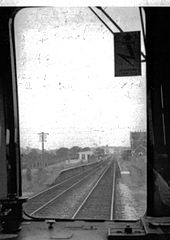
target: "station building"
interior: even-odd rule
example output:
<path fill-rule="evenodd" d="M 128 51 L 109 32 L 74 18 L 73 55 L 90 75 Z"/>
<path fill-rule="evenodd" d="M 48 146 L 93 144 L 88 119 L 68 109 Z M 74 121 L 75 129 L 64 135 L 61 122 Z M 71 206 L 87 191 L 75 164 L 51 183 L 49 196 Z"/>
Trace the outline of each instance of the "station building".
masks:
<path fill-rule="evenodd" d="M 78 153 L 79 155 L 79 160 L 81 160 L 83 162 L 88 162 L 93 155 L 94 155 L 93 151 L 89 150 L 91 151 L 82 151 Z"/>

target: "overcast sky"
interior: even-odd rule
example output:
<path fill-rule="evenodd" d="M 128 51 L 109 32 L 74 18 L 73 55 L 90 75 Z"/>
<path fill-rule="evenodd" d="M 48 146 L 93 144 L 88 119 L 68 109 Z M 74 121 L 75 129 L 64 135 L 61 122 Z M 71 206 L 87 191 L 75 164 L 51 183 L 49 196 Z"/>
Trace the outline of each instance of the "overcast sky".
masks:
<path fill-rule="evenodd" d="M 116 146 L 121 145 L 125 146 L 129 145 L 129 131 L 146 131 L 146 99 L 145 94 L 146 90 L 145 67 L 145 63 L 142 63 L 142 76 L 134 77 L 114 77 L 114 43 L 113 36 L 106 28 L 87 7 L 75 8 L 41 8 L 23 9 L 16 15 L 15 22 L 15 28 L 17 63 L 17 71 L 19 98 L 20 126 L 20 131 L 21 147 L 33 147 L 42 148 L 39 140 L 38 133 L 43 131 L 49 133 L 45 147 L 47 149 L 52 149 L 62 147 L 71 147 L 77 145 L 83 147 L 105 145 Z M 141 28 L 138 8 L 107 8 L 105 9 L 123 29 L 125 31 L 140 31 Z"/>

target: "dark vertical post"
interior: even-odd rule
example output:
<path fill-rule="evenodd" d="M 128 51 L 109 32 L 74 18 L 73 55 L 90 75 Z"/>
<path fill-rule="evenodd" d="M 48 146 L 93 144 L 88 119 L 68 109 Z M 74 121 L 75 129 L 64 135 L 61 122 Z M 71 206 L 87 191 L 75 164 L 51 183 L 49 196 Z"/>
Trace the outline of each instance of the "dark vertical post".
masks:
<path fill-rule="evenodd" d="M 41 154 L 41 163 L 44 167 L 45 164 L 44 159 L 44 150 L 45 152 L 44 143 L 46 142 L 46 138 L 49 133 L 41 132 L 42 133 L 38 133 L 40 140 L 42 144 L 42 146 L 41 151 L 42 149 Z"/>
<path fill-rule="evenodd" d="M 2 84 L 3 90 L 3 116 L 5 124 L 1 125 L 3 128 L 2 132 L 3 136 L 2 138 L 5 144 L 5 151 L 6 169 L 4 169 L 4 181 L 6 189 L 6 194 L 0 200 L 1 204 L 0 213 L 0 219 L 2 226 L 3 230 L 9 233 L 18 231 L 20 228 L 20 224 L 22 220 L 22 204 L 26 199 L 21 197 L 22 193 L 21 170 L 20 154 L 19 141 L 19 124 L 18 105 L 17 90 L 16 67 L 15 51 L 14 32 L 14 22 L 13 20 L 18 9 L 10 7 L 6 7 L 4 8 L 0 8 L 0 50 L 1 54 L 0 63 L 1 68 L 0 75 L 0 79 Z"/>
<path fill-rule="evenodd" d="M 169 101 L 170 87 L 169 81 L 170 77 L 170 38 L 170 8 L 165 8 L 157 7 L 159 8 L 145 7 L 146 19 L 146 45 L 147 67 L 147 76 L 148 118 L 148 155 L 147 159 L 148 161 L 147 184 L 147 215 L 158 217 L 165 216 L 170 216 L 170 165 L 169 159 L 170 155 L 170 105 Z"/>

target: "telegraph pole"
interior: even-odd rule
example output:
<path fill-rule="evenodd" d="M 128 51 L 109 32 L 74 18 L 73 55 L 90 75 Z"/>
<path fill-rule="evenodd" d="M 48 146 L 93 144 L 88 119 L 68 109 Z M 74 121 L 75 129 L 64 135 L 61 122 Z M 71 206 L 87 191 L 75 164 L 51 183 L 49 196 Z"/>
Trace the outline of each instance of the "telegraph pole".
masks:
<path fill-rule="evenodd" d="M 47 142 L 47 135 L 49 135 L 49 133 L 41 132 L 42 133 L 38 133 L 39 137 L 39 140 L 42 144 L 41 161 L 41 164 L 44 165 L 44 151 L 45 151 L 44 147 L 44 143 Z"/>

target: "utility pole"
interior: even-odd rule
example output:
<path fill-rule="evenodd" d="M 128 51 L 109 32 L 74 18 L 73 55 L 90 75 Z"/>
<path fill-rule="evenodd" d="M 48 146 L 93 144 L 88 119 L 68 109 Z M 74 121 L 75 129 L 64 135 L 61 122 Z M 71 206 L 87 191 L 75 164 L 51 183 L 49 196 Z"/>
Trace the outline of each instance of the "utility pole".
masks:
<path fill-rule="evenodd" d="M 44 143 L 47 142 L 47 135 L 49 135 L 49 133 L 41 132 L 42 133 L 38 133 L 39 137 L 39 140 L 42 144 L 41 161 L 41 166 L 44 166 L 45 165 L 44 158 L 44 154 L 45 148 L 44 147 Z"/>

